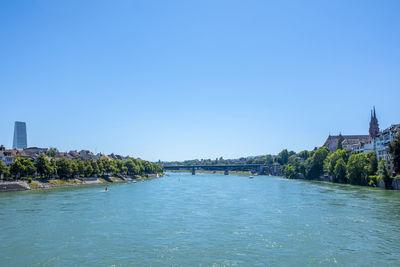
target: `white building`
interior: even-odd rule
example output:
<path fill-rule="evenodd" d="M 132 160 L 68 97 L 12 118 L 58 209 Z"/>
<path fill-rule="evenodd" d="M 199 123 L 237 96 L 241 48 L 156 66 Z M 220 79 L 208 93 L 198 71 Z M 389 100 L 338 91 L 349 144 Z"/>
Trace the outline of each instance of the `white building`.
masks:
<path fill-rule="evenodd" d="M 369 140 L 351 139 L 345 139 L 342 143 L 342 145 L 343 149 L 350 150 L 351 150 L 353 154 L 362 153 L 367 153 L 371 151 L 374 151 L 373 140 Z"/>
<path fill-rule="evenodd" d="M 377 155 L 378 161 L 379 162 L 383 159 L 385 159 L 387 163 L 387 167 L 389 172 L 392 173 L 394 172 L 393 165 L 390 154 L 389 155 L 388 150 L 389 142 L 390 144 L 399 133 L 400 135 L 400 124 L 396 124 L 386 129 L 381 132 L 375 137 L 373 141 L 374 149 Z"/>

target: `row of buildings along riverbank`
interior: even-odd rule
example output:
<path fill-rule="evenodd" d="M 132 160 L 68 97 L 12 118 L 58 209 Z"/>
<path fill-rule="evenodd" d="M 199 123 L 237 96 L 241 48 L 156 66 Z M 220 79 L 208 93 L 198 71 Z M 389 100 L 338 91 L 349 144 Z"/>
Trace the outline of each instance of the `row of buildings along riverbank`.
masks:
<path fill-rule="evenodd" d="M 0 148 L 0 161 L 8 165 L 12 164 L 16 158 L 30 159 L 35 162 L 40 154 L 44 154 L 49 157 L 53 158 L 56 160 L 63 158 L 70 160 L 79 160 L 77 159 L 86 160 L 97 160 L 102 158 L 106 158 L 110 160 L 125 160 L 130 157 L 114 154 L 114 153 L 107 155 L 100 153 L 95 154 L 88 150 L 81 150 L 79 151 L 75 150 L 71 150 L 68 152 L 60 152 L 53 148 L 49 148 L 29 147 L 24 149 L 20 148 L 8 149 L 1 145 Z"/>
<path fill-rule="evenodd" d="M 335 152 L 338 146 L 338 142 L 340 141 L 343 149 L 350 150 L 353 154 L 362 153 L 367 153 L 373 150 L 376 154 L 379 163 L 383 159 L 385 159 L 387 164 L 387 168 L 390 174 L 394 174 L 394 168 L 393 161 L 389 152 L 388 151 L 389 144 L 393 141 L 396 136 L 400 134 L 400 124 L 395 124 L 383 130 L 380 130 L 378 120 L 376 114 L 375 107 L 371 112 L 371 116 L 368 135 L 329 135 L 323 146 L 329 148 L 333 152 Z"/>
<path fill-rule="evenodd" d="M 56 160 L 62 158 L 70 160 L 97 160 L 102 158 L 106 158 L 110 160 L 125 160 L 129 158 L 129 157 L 113 154 L 107 155 L 100 153 L 95 154 L 88 150 L 71 150 L 68 152 L 59 152 L 57 149 L 53 148 L 28 147 L 27 132 L 26 122 L 16 121 L 14 125 L 13 145 L 11 149 L 7 149 L 4 145 L 0 145 L 0 161 L 7 165 L 11 165 L 16 158 L 32 159 L 35 163 L 40 153 L 53 158 Z"/>
<path fill-rule="evenodd" d="M 9 149 L 2 145 L 0 147 L 0 178 L 4 180 L 17 180 L 21 179 L 30 181 L 38 179 L 45 180 L 59 179 L 66 180 L 70 179 L 93 178 L 101 177 L 105 179 L 116 176 L 122 179 L 143 177 L 150 178 L 163 172 L 163 167 L 159 164 L 150 162 L 137 158 L 112 154 L 107 155 L 100 153 L 95 154 L 88 150 L 72 150 L 68 152 L 60 152 L 54 148 L 27 147 L 26 123 L 22 122 L 15 122 L 13 148 Z"/>

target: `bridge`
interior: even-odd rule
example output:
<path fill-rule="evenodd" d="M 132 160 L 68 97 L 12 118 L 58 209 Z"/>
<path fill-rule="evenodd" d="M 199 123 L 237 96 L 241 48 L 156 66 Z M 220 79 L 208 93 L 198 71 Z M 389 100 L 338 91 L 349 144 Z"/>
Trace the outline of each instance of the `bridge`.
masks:
<path fill-rule="evenodd" d="M 195 175 L 196 170 L 220 171 L 224 171 L 224 174 L 227 175 L 229 174 L 229 171 L 250 171 L 253 173 L 262 173 L 264 165 L 262 164 L 228 164 L 224 165 L 165 165 L 163 166 L 164 170 L 177 170 L 175 171 L 184 170 L 191 170 L 193 175 Z"/>

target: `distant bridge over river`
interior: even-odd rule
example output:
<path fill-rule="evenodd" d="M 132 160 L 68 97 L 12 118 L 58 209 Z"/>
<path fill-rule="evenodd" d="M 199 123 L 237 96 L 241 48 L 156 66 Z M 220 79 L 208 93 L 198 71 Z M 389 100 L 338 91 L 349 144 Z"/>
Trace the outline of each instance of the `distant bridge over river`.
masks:
<path fill-rule="evenodd" d="M 229 171 L 250 171 L 253 173 L 262 173 L 264 165 L 262 164 L 227 164 L 225 165 L 164 165 L 164 170 L 173 170 L 177 171 L 182 170 L 191 170 L 193 175 L 195 175 L 196 170 L 218 171 L 224 171 L 224 174 L 227 175 L 229 174 Z"/>

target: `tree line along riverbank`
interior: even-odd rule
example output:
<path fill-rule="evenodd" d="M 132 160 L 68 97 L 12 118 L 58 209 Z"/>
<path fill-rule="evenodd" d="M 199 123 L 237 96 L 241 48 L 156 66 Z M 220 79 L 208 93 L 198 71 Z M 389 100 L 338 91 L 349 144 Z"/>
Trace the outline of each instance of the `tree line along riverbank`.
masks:
<path fill-rule="evenodd" d="M 395 173 L 389 174 L 387 167 L 387 161 L 383 158 L 378 164 L 376 152 L 372 151 L 365 153 L 353 153 L 350 150 L 342 149 L 340 141 L 336 151 L 332 152 L 326 147 L 322 147 L 312 151 L 303 151 L 296 155 L 291 155 L 284 153 L 284 163 L 282 167 L 282 172 L 286 178 L 293 179 L 324 180 L 336 183 L 342 183 L 356 185 L 376 187 L 387 189 L 400 189 L 400 149 L 394 149 L 390 150 L 392 157 Z M 396 141 L 400 144 L 399 140 Z"/>
<path fill-rule="evenodd" d="M 25 182 L 29 187 L 36 188 L 49 188 L 53 187 L 91 184 L 95 180 L 99 183 L 109 182 L 128 181 L 135 179 L 144 179 L 156 177 L 163 174 L 163 167 L 159 164 L 133 158 L 129 158 L 125 160 L 102 158 L 96 160 L 92 159 L 88 160 L 77 159 L 73 160 L 65 158 L 55 159 L 40 153 L 35 162 L 31 159 L 21 158 L 17 158 L 8 166 L 0 161 L 0 173 L 3 187 L 7 184 L 14 184 L 12 182 L 18 181 L 18 183 Z"/>

